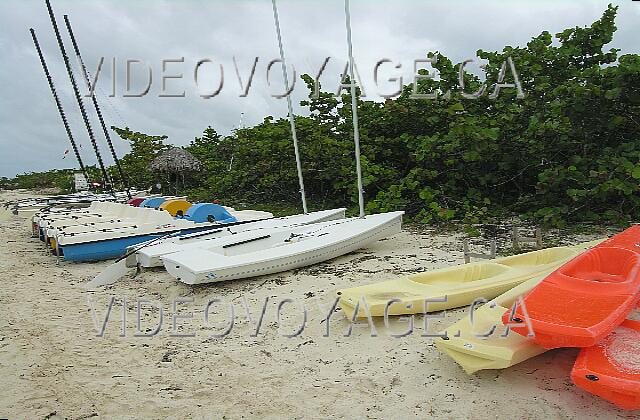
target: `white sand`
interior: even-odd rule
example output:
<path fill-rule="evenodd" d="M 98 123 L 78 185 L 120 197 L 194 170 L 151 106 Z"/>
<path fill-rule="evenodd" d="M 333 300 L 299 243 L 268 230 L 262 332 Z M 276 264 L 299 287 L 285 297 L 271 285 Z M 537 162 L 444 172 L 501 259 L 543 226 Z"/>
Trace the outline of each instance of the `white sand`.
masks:
<path fill-rule="evenodd" d="M 633 329 L 620 326 L 601 344 L 605 347 L 605 355 L 611 364 L 617 368 L 621 372 L 634 375 L 640 374 L 640 333 Z"/>
<path fill-rule="evenodd" d="M 323 337 L 326 323 L 317 303 L 331 305 L 336 289 L 385 280 L 420 270 L 437 268 L 463 262 L 459 237 L 405 231 L 393 239 L 379 242 L 370 248 L 317 266 L 260 278 L 196 287 L 181 284 L 162 271 L 148 271 L 134 279 L 129 278 L 98 292 L 87 292 L 79 287 L 109 263 L 57 265 L 38 240 L 30 238 L 24 220 L 14 217 L 0 224 L 0 268 L 4 274 L 0 298 L 0 372 L 1 378 L 0 417 L 21 418 L 53 417 L 84 418 L 93 416 L 126 418 L 175 417 L 239 418 L 243 417 L 292 418 L 325 418 L 329 416 L 400 418 L 434 416 L 450 418 L 581 418 L 626 415 L 611 405 L 572 386 L 569 376 L 576 350 L 553 351 L 504 371 L 486 371 L 470 378 L 456 364 L 436 350 L 432 338 L 421 337 L 423 318 L 417 316 L 414 334 L 403 338 L 391 338 L 382 321 L 376 324 L 380 336 L 371 338 L 369 328 L 355 328 L 351 337 L 344 337 L 350 323 L 338 312 L 330 320 L 330 337 Z M 278 334 L 294 331 L 302 318 L 295 305 L 284 306 L 282 325 L 279 331 L 275 304 L 268 304 L 261 331 L 252 338 L 253 324 L 247 320 L 243 306 L 244 295 L 255 318 L 265 298 L 291 298 L 308 309 L 307 325 L 300 337 L 287 338 Z M 136 300 L 145 298 L 163 306 L 165 323 L 153 338 L 136 337 Z M 193 298 L 195 302 L 181 305 L 180 313 L 195 312 L 192 320 L 181 320 L 181 331 L 195 332 L 195 337 L 171 337 L 171 301 L 178 297 Z M 209 326 L 204 325 L 203 314 L 207 301 L 216 297 L 234 305 L 236 323 L 230 334 L 222 340 L 208 337 L 223 330 L 229 317 L 228 305 L 211 308 Z M 103 337 L 97 337 L 87 298 L 96 303 L 98 318 L 104 316 L 111 295 L 117 297 Z M 448 313 L 445 320 L 434 321 L 429 330 L 434 332 L 466 315 L 462 309 Z M 159 313 L 143 306 L 143 329 L 154 329 L 153 320 Z M 127 300 L 126 337 L 119 337 L 123 297 Z M 394 319 L 392 332 L 407 327 Z"/>

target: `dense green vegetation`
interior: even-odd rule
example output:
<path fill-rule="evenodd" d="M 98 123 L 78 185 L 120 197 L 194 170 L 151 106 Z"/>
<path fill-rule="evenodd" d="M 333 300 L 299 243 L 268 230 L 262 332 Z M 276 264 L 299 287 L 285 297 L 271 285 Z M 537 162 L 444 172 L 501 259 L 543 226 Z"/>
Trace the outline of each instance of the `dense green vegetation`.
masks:
<path fill-rule="evenodd" d="M 58 189 L 62 192 L 70 191 L 73 187 L 73 176 L 74 170 L 67 169 L 61 170 L 52 170 L 44 172 L 34 172 L 21 174 L 12 179 L 2 178 L 0 188 L 11 189 L 26 189 L 37 190 L 47 188 L 53 188 Z"/>
<path fill-rule="evenodd" d="M 485 93 L 476 99 L 463 98 L 458 75 L 460 68 L 440 53 L 433 54 L 440 78 L 419 81 L 420 93 L 438 93 L 438 99 L 411 99 L 413 85 L 406 85 L 398 98 L 383 103 L 359 100 L 363 170 L 367 211 L 376 212 L 403 209 L 416 220 L 430 223 L 459 220 L 472 224 L 515 214 L 549 226 L 562 226 L 570 222 L 626 223 L 640 215 L 640 57 L 605 48 L 614 36 L 616 8 L 610 6 L 599 20 L 587 27 L 570 28 L 554 36 L 545 31 L 520 48 L 508 46 L 497 52 L 478 51 L 478 56 L 488 61 Z M 186 148 L 206 165 L 206 170 L 195 177 L 189 193 L 197 199 L 219 198 L 231 203 L 267 203 L 299 208 L 299 194 L 288 120 L 266 117 L 262 123 L 222 137 L 210 126 Z M 350 98 L 346 90 L 341 99 L 326 91 L 302 103 L 311 113 L 296 118 L 307 193 L 314 208 L 357 204 Z M 159 176 L 148 171 L 147 165 L 164 146 L 165 137 L 147 135 L 126 129 L 115 129 L 121 137 L 131 142 L 132 151 L 121 160 L 137 186 L 147 186 Z M 526 95 L 517 99 L 515 88 L 502 88 L 496 98 L 492 98 L 501 68 L 511 57 Z M 483 83 L 477 76 L 464 72 L 465 93 L 478 91 Z M 515 80 L 507 63 L 504 84 Z M 305 74 L 303 78 L 312 93 L 315 82 Z"/>

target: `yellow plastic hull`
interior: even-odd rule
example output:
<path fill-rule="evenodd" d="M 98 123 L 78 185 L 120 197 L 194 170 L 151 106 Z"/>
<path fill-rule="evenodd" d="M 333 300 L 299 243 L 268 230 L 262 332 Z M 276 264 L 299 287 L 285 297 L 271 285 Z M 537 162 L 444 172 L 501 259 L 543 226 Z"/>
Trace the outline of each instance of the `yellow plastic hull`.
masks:
<path fill-rule="evenodd" d="M 469 305 L 479 298 L 490 300 L 535 277 L 545 273 L 549 273 L 587 249 L 601 241 L 595 241 L 575 246 L 550 248 L 488 261 L 479 262 L 425 272 L 398 279 L 338 291 L 341 308 L 348 319 L 363 318 L 369 316 L 384 316 L 385 310 L 391 315 L 415 314 L 445 310 Z M 398 299 L 398 302 L 391 303 L 391 299 Z M 433 300 L 446 300 L 438 303 Z M 431 301 L 425 305 L 426 300 Z"/>
<path fill-rule="evenodd" d="M 525 294 L 546 277 L 551 271 L 523 283 L 474 311 L 473 322 L 469 314 L 446 330 L 447 339 L 437 338 L 435 343 L 437 348 L 451 357 L 469 374 L 485 369 L 504 369 L 547 351 L 532 341 L 518 334 L 511 333 L 504 337 L 505 329 L 501 317 L 517 298 Z M 493 332 L 489 336 L 485 337 L 489 332 Z"/>
<path fill-rule="evenodd" d="M 528 292 L 555 269 L 551 269 L 530 279 L 480 307 L 474 311 L 472 321 L 470 313 L 444 331 L 447 335 L 447 339 L 437 338 L 435 343 L 438 349 L 451 357 L 469 374 L 485 369 L 503 369 L 514 365 L 547 351 L 528 338 L 512 332 L 505 335 L 506 328 L 502 321 L 502 315 L 510 308 L 517 299 Z M 581 244 L 575 248 L 580 252 L 602 241 L 596 241 L 585 244 Z"/>

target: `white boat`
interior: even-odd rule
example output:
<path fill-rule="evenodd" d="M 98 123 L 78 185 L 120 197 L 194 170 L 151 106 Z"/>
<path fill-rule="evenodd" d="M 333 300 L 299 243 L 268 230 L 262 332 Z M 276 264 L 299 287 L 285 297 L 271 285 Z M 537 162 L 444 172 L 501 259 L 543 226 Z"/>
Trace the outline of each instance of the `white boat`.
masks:
<path fill-rule="evenodd" d="M 47 211 L 53 206 L 59 207 L 59 210 L 64 212 L 76 210 L 76 209 L 89 206 L 92 201 L 126 201 L 128 197 L 125 192 L 116 192 L 113 194 L 97 194 L 86 192 L 80 192 L 67 195 L 52 196 L 31 198 L 20 200 L 7 206 L 13 213 L 22 217 L 31 217 L 44 210 Z M 140 192 L 132 190 L 130 194 L 137 194 Z"/>
<path fill-rule="evenodd" d="M 82 208 L 52 208 L 34 215 L 33 219 L 34 223 L 38 223 L 41 227 L 45 227 L 46 225 L 60 221 L 66 221 L 72 224 L 76 224 L 84 222 L 113 220 L 122 217 L 133 216 L 139 207 L 117 202 L 107 201 L 92 201 L 89 206 Z"/>
<path fill-rule="evenodd" d="M 191 207 L 184 218 L 175 218 L 166 211 L 149 208 L 130 208 L 139 216 L 116 222 L 104 222 L 86 226 L 78 225 L 72 225 L 54 228 L 45 228 L 44 241 L 50 245 L 56 255 L 61 256 L 68 261 L 87 261 L 117 258 L 125 254 L 128 247 L 170 235 L 176 236 L 198 232 L 209 231 L 221 227 L 254 220 L 259 220 L 272 217 L 272 213 L 253 211 L 235 211 L 231 214 L 220 206 L 212 204 L 203 203 Z M 199 220 L 204 214 L 190 214 L 191 208 L 202 209 L 206 214 L 209 210 L 217 212 L 222 219 L 211 218 L 211 222 Z"/>
<path fill-rule="evenodd" d="M 161 258 L 167 271 L 179 281 L 189 284 L 198 284 L 238 279 L 281 272 L 322 262 L 348 253 L 364 247 L 378 240 L 394 235 L 401 230 L 403 212 L 393 212 L 319 223 L 305 226 L 248 231 L 213 240 L 202 248 L 169 254 Z"/>
<path fill-rule="evenodd" d="M 197 245 L 189 246 L 180 251 L 165 253 L 174 250 L 173 244 L 160 247 L 160 259 L 169 273 L 182 282 L 189 284 L 209 283 L 257 276 L 280 272 L 321 262 L 352 252 L 373 242 L 401 231 L 403 211 L 365 216 L 363 187 L 360 160 L 360 151 L 357 112 L 356 87 L 352 82 L 351 88 L 356 170 L 358 190 L 359 217 L 321 222 L 302 226 L 266 227 L 225 234 L 203 240 L 194 241 Z M 128 261 L 122 258 L 85 286 L 91 288 L 112 283 L 125 274 Z M 289 118 L 296 161 L 303 211 L 307 214 L 304 184 L 297 142 L 294 116 L 290 98 L 287 96 Z M 275 1 L 273 8 L 281 56 L 284 84 L 288 88 L 287 75 Z M 353 58 L 351 50 L 349 16 L 347 12 L 347 22 L 351 80 L 355 80 Z M 157 254 L 148 253 L 149 260 L 144 264 L 153 265 Z M 147 258 L 139 248 L 138 253 L 141 259 Z M 135 259 L 131 258 L 131 265 L 137 264 L 137 255 Z"/>
<path fill-rule="evenodd" d="M 128 251 L 137 250 L 127 258 L 127 267 L 141 266 L 146 268 L 162 266 L 161 256 L 183 251 L 195 250 L 206 246 L 211 240 L 247 231 L 260 232 L 266 229 L 303 226 L 315 223 L 344 219 L 346 208 L 339 208 L 289 216 L 256 221 L 216 230 L 191 234 L 167 239 L 149 246 L 140 245 Z"/>

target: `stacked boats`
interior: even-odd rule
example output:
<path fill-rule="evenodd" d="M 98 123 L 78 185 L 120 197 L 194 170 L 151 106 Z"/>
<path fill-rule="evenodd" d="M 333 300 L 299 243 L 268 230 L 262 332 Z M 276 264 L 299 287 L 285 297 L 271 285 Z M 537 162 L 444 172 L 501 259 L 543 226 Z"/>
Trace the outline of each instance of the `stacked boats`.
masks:
<path fill-rule="evenodd" d="M 4 204 L 4 209 L 14 214 L 29 218 L 35 214 L 53 207 L 60 209 L 65 208 L 80 208 L 89 206 L 93 201 L 103 201 L 126 202 L 129 196 L 136 196 L 144 193 L 143 191 L 131 190 L 129 192 L 123 191 L 117 191 L 113 193 L 96 193 L 85 191 L 62 195 L 44 196 L 24 199 Z"/>
<path fill-rule="evenodd" d="M 404 278 L 338 291 L 340 306 L 346 316 L 353 321 L 359 318 L 433 312 L 470 305 L 469 315 L 442 331 L 436 341 L 437 347 L 452 358 L 469 374 L 485 369 L 504 369 L 557 347 L 577 347 L 582 349 L 570 376 L 576 385 L 625 409 L 640 409 L 640 321 L 628 319 L 640 301 L 640 225 L 636 225 L 607 240 L 594 241 L 571 247 L 556 247 L 493 260 L 410 275 Z"/>
<path fill-rule="evenodd" d="M 50 207 L 35 214 L 31 219 L 34 236 L 38 236 L 56 256 L 67 261 L 91 261 L 117 258 L 116 262 L 87 285 L 91 288 L 115 282 L 132 267 L 141 268 L 163 267 L 178 280 L 190 284 L 214 282 L 257 276 L 290 270 L 335 258 L 401 231 L 403 211 L 346 218 L 344 208 L 333 209 L 275 218 L 271 213 L 252 210 L 238 210 L 212 203 L 190 203 L 182 197 L 155 197 L 133 198 L 127 203 L 108 201 L 94 201 L 84 208 Z"/>
<path fill-rule="evenodd" d="M 340 256 L 364 247 L 380 239 L 394 235 L 401 230 L 403 212 L 395 212 L 351 218 L 344 218 L 345 209 L 341 208 L 285 217 L 268 219 L 175 237 L 171 236 L 132 247 L 127 254 L 90 283 L 90 287 L 113 283 L 126 273 L 126 267 L 155 267 L 163 265 L 168 272 L 179 281 L 189 284 L 196 284 L 231 280 L 281 272 L 310 265 Z"/>
<path fill-rule="evenodd" d="M 127 247 L 133 245 L 163 236 L 193 233 L 232 223 L 239 223 L 272 217 L 271 213 L 248 210 L 240 211 L 210 203 L 204 203 L 192 205 L 184 200 L 161 197 L 151 197 L 142 201 L 139 206 L 112 202 L 94 202 L 87 208 L 78 210 L 70 209 L 36 214 L 32 220 L 33 227 L 42 240 L 50 245 L 55 254 L 69 261 L 83 261 L 100 260 L 119 257 L 125 252 Z M 182 209 L 188 209 L 182 214 Z"/>
<path fill-rule="evenodd" d="M 600 241 L 594 241 L 570 247 L 561 247 L 549 248 L 512 256 L 419 273 L 402 278 L 338 291 L 342 310 L 347 318 L 354 320 L 370 316 L 417 314 L 446 310 L 471 305 L 477 298 L 492 299 L 538 276 L 550 273 L 561 265 Z"/>
<path fill-rule="evenodd" d="M 638 322 L 627 319 L 640 300 L 640 226 L 636 225 L 617 235 L 570 259 L 550 273 L 540 273 L 480 307 L 473 308 L 470 316 L 459 321 L 442 332 L 442 337 L 436 341 L 437 348 L 450 356 L 470 374 L 483 369 L 502 369 L 521 362 L 553 348 L 564 347 L 577 347 L 582 349 L 571 375 L 576 385 L 625 409 L 640 409 L 640 331 Z"/>

